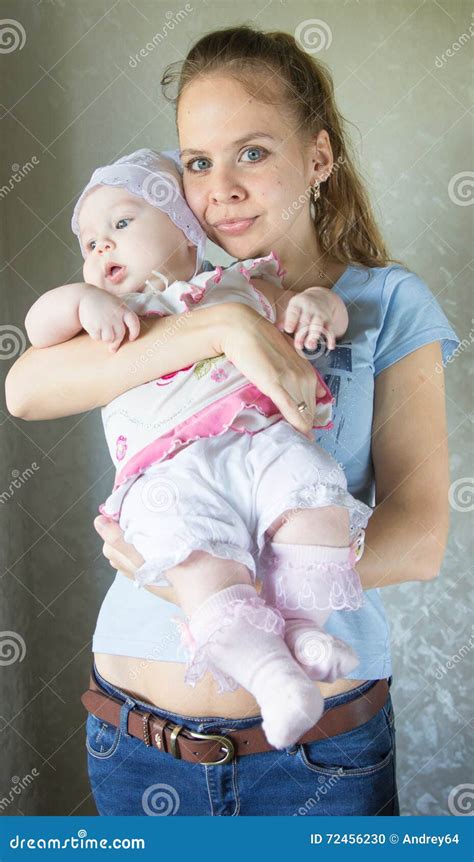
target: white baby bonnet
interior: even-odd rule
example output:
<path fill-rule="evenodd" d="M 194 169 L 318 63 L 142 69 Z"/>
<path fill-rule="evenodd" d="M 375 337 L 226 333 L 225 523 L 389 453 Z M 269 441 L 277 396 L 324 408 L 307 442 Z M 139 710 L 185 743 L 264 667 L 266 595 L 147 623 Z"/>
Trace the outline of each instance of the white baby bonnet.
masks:
<path fill-rule="evenodd" d="M 143 148 L 121 158 L 112 164 L 100 167 L 95 170 L 76 203 L 71 221 L 72 230 L 79 240 L 83 257 L 85 252 L 80 239 L 78 222 L 79 212 L 86 196 L 99 185 L 110 185 L 123 187 L 165 212 L 174 223 L 197 248 L 196 273 L 199 272 L 205 256 L 206 235 L 185 200 L 182 189 L 181 168 L 178 150 L 160 153 Z"/>

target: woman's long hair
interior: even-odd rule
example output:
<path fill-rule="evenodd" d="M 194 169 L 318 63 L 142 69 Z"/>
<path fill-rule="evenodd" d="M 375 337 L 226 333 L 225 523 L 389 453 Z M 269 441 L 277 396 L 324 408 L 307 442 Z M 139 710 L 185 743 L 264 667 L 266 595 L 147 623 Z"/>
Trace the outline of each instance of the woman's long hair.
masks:
<path fill-rule="evenodd" d="M 289 111 L 302 135 L 308 141 L 323 128 L 328 132 L 335 163 L 330 176 L 320 187 L 320 196 L 315 205 L 315 225 L 322 251 L 342 263 L 357 263 L 367 267 L 384 266 L 395 260 L 391 258 L 375 220 L 366 190 L 356 169 L 345 130 L 345 121 L 336 105 L 332 77 L 328 67 L 301 49 L 292 35 L 282 32 L 261 32 L 246 25 L 212 32 L 203 37 L 192 47 L 183 63 L 172 63 L 165 69 L 161 82 L 165 97 L 177 107 L 184 88 L 199 76 L 208 75 L 216 72 L 228 74 L 240 82 L 247 92 L 259 100 L 270 103 L 275 100 L 275 80 L 279 82 L 277 100 Z M 270 72 L 268 85 L 262 84 L 262 73 Z M 177 92 L 174 96 L 169 97 L 169 87 L 177 84 Z"/>

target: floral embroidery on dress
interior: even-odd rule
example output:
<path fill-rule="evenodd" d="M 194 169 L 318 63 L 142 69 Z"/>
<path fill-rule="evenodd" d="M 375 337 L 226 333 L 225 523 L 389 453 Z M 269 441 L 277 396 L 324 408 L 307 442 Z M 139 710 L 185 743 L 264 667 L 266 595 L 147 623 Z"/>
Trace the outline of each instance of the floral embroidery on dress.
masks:
<path fill-rule="evenodd" d="M 190 365 L 164 375 L 155 381 L 156 385 L 161 386 L 168 385 L 171 380 L 177 375 L 192 368 L 194 366 Z"/>
<path fill-rule="evenodd" d="M 224 353 L 216 357 L 207 358 L 200 361 L 195 364 L 194 374 L 200 379 L 206 375 L 216 363 L 220 361 L 224 358 Z"/>
<path fill-rule="evenodd" d="M 116 445 L 116 460 L 121 461 L 125 457 L 127 450 L 127 439 L 124 435 L 117 436 Z"/>
<path fill-rule="evenodd" d="M 222 382 L 228 378 L 228 373 L 221 367 L 214 370 L 210 375 L 211 379 L 215 382 Z"/>

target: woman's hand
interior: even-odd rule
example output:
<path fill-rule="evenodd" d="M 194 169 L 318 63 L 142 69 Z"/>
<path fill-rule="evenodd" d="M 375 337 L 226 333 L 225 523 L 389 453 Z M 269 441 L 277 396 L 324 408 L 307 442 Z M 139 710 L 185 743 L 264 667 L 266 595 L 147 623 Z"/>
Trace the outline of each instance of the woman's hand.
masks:
<path fill-rule="evenodd" d="M 103 554 L 109 561 L 111 566 L 129 579 L 134 580 L 134 576 L 137 569 L 142 566 L 145 561 L 133 545 L 125 541 L 123 532 L 118 523 L 107 519 L 103 516 L 97 516 L 94 521 L 94 527 L 104 541 Z M 146 586 L 148 590 L 164 600 L 177 604 L 177 598 L 172 587 Z"/>
<path fill-rule="evenodd" d="M 229 303 L 225 305 L 227 312 L 227 326 L 223 327 L 219 340 L 219 349 L 238 369 L 246 377 L 274 402 L 286 420 L 312 442 L 315 434 L 311 431 L 314 420 L 316 395 L 321 396 L 325 394 L 309 361 L 296 352 L 292 339 L 279 331 L 276 326 L 249 307 L 238 303 Z M 308 407 L 303 413 L 298 410 L 297 405 L 304 401 Z"/>

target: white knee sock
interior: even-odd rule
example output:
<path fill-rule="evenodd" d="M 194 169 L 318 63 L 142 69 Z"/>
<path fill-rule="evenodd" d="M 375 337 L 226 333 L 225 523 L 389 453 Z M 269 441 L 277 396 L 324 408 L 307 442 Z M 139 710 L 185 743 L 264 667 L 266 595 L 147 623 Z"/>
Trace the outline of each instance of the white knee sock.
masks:
<path fill-rule="evenodd" d="M 209 669 L 220 685 L 220 691 L 233 690 L 241 685 L 253 695 L 260 706 L 263 720 L 262 727 L 270 744 L 277 748 L 284 748 L 297 742 L 318 720 L 323 712 L 324 701 L 318 689 L 294 659 L 283 638 L 285 624 L 280 614 L 266 605 L 252 585 L 238 584 L 222 590 L 206 599 L 189 618 L 188 631 L 191 660 L 186 670 L 185 681 L 194 686 Z"/>

